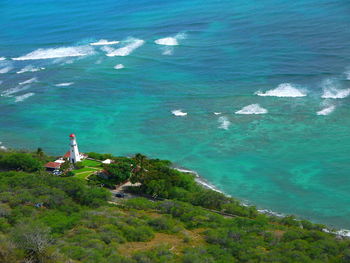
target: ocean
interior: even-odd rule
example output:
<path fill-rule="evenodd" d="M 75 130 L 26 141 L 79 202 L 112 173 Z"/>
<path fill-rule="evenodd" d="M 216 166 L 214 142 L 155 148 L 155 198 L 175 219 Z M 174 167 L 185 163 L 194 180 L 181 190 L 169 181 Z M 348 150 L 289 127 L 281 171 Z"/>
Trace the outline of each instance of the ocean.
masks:
<path fill-rule="evenodd" d="M 176 166 L 197 171 L 203 178 L 222 191 L 246 203 L 284 214 L 289 214 L 339 228 L 350 228 L 350 106 L 350 2 L 340 0 L 266 1 L 190 0 L 165 1 L 155 0 L 104 0 L 98 1 L 0 0 L 0 139 L 2 147 L 32 149 L 41 147 L 50 154 L 61 155 L 67 151 L 70 133 L 76 133 L 80 150 L 129 155 L 140 152 L 149 156 L 173 161 Z"/>

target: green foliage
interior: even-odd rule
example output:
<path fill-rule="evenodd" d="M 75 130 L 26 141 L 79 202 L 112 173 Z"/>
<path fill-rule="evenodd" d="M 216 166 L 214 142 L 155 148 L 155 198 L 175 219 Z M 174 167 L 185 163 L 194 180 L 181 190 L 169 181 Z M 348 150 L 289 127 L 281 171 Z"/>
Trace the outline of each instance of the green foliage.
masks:
<path fill-rule="evenodd" d="M 104 169 L 108 176 L 108 179 L 115 184 L 119 184 L 129 179 L 131 172 L 131 165 L 125 162 L 119 162 L 117 163 L 113 163 L 109 165 L 105 165 L 104 168 Z"/>
<path fill-rule="evenodd" d="M 75 169 L 81 169 L 85 167 L 84 163 L 82 162 L 76 162 L 74 165 Z"/>
<path fill-rule="evenodd" d="M 76 174 L 72 171 L 67 171 L 66 173 L 62 174 L 62 176 L 71 177 L 75 175 Z"/>
<path fill-rule="evenodd" d="M 100 187 L 102 176 L 95 180 L 95 174 L 89 182 L 73 177 L 58 177 L 40 172 L 30 173 L 15 171 L 0 172 L 0 262 L 22 263 L 27 262 L 121 263 L 156 262 L 210 263 L 245 262 L 325 262 L 344 263 L 350 261 L 350 240 L 337 238 L 333 235 L 322 231 L 324 227 L 304 220 L 300 221 L 293 217 L 280 218 L 259 214 L 254 207 L 245 207 L 234 199 L 199 186 L 192 175 L 176 171 L 170 167 L 171 163 L 138 154 L 131 158 L 107 156 L 116 161 L 112 165 L 104 166 L 110 176 L 102 179 L 111 187 L 129 178 L 131 172 L 133 181 L 140 182 L 140 186 L 130 188 L 135 193 L 159 198 L 133 198 L 124 200 L 116 205 L 107 203 L 110 197 L 110 192 Z M 33 169 L 25 160 L 33 158 L 38 163 L 45 155 L 39 150 L 34 154 L 20 153 L 19 163 L 13 161 L 16 153 L 0 153 L 0 163 L 16 163 L 12 169 L 28 171 Z M 107 155 L 95 156 L 104 159 Z M 224 216 L 217 212 L 224 212 Z"/>
<path fill-rule="evenodd" d="M 25 153 L 7 152 L 4 152 L 0 153 L 0 168 L 2 169 L 15 170 L 22 170 L 27 172 L 31 172 L 40 170 L 42 168 L 42 164 L 39 160 L 34 158 L 31 154 Z"/>

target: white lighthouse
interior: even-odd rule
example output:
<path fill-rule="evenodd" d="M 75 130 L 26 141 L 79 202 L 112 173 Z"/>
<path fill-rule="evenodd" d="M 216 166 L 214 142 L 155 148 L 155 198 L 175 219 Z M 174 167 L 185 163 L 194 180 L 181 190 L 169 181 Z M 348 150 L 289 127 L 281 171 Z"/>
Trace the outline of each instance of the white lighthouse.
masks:
<path fill-rule="evenodd" d="M 76 138 L 74 134 L 72 134 L 68 137 L 70 137 L 70 161 L 71 163 L 75 163 L 81 161 L 81 158 L 76 141 Z"/>

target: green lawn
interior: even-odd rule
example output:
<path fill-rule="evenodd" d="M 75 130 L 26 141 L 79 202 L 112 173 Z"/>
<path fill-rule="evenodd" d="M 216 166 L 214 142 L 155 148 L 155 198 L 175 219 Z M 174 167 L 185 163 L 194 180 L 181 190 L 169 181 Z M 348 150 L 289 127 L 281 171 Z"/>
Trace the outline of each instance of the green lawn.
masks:
<path fill-rule="evenodd" d="M 82 172 L 78 174 L 75 174 L 75 177 L 82 179 L 87 179 L 85 178 L 93 173 L 90 171 L 86 171 L 88 172 Z"/>
<path fill-rule="evenodd" d="M 83 172 L 92 172 L 96 171 L 96 169 L 88 167 L 84 167 L 84 168 L 76 170 L 72 170 L 72 172 L 75 174 Z"/>
<path fill-rule="evenodd" d="M 72 171 L 77 178 L 84 179 L 88 176 L 92 174 L 97 171 L 102 170 L 101 163 L 96 161 L 90 160 L 86 160 L 86 159 L 82 161 L 82 162 L 85 167 L 81 169 L 76 170 L 72 170 Z"/>
<path fill-rule="evenodd" d="M 90 160 L 85 159 L 85 160 L 82 161 L 83 165 L 89 167 L 100 167 L 101 165 L 101 163 L 96 161 Z"/>

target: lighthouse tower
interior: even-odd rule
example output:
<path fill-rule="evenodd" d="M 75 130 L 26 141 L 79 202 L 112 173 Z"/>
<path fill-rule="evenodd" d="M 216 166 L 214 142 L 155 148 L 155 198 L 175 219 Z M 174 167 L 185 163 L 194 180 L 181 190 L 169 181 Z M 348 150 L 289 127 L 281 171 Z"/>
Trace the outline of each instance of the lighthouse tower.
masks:
<path fill-rule="evenodd" d="M 80 155 L 76 141 L 76 138 L 74 134 L 72 134 L 68 137 L 70 137 L 70 161 L 71 163 L 75 163 L 81 161 L 81 159 Z"/>

